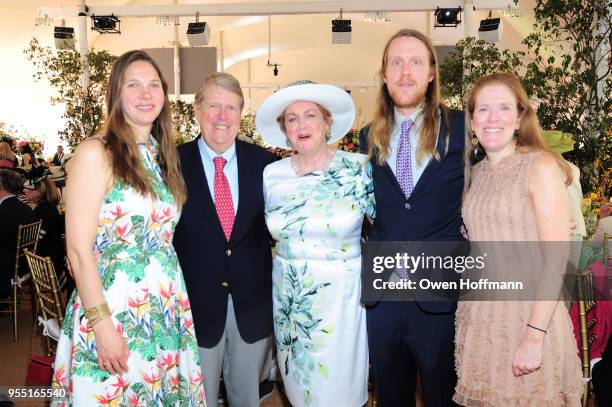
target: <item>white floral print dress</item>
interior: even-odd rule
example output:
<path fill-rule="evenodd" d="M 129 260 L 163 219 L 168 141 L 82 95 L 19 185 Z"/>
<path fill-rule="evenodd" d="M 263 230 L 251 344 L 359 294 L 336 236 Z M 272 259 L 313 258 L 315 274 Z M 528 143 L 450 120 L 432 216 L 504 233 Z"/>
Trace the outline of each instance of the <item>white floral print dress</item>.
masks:
<path fill-rule="evenodd" d="M 293 406 L 330 406 L 355 407 L 365 405 L 367 397 L 368 353 L 365 310 L 360 303 L 361 231 L 364 215 L 375 217 L 375 210 L 371 168 L 364 155 L 337 150 L 328 169 L 298 177 L 292 168 L 289 157 L 267 166 L 264 171 L 264 185 L 266 201 L 266 221 L 272 237 L 277 241 L 273 269 L 273 309 L 278 361 L 287 395 Z"/>
<path fill-rule="evenodd" d="M 127 374 L 111 375 L 98 367 L 95 335 L 83 313 L 83 306 L 76 290 L 69 301 L 61 335 L 58 344 L 52 387 L 64 389 L 66 396 L 52 400 L 52 406 L 152 406 L 195 407 L 205 406 L 202 376 L 190 305 L 181 270 L 172 243 L 172 238 L 179 215 L 172 195 L 162 180 L 156 156 L 156 141 L 151 137 L 148 145 L 139 145 L 142 161 L 151 177 L 155 198 L 142 196 L 131 187 L 118 181 L 105 197 L 99 214 L 94 252 L 99 254 L 98 269 L 103 287 L 104 297 L 111 310 L 113 324 L 126 340 L 130 353 Z"/>

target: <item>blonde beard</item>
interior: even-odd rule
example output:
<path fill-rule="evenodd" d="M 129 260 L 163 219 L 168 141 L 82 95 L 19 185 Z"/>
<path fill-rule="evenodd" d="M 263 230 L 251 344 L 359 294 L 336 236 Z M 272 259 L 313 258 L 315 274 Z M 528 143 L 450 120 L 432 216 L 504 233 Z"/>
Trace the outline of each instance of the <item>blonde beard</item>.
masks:
<path fill-rule="evenodd" d="M 401 109 L 415 109 L 424 101 L 427 90 L 426 86 L 422 91 L 417 89 L 417 93 L 413 95 L 408 95 L 396 89 L 392 91 L 388 86 L 387 88 L 395 107 Z"/>

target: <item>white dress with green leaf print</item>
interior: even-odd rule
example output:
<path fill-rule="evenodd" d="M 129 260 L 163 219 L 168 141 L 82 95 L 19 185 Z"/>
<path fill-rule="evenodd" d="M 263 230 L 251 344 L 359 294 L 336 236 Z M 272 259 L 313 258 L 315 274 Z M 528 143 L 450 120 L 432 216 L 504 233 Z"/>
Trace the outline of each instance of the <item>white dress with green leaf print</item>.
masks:
<path fill-rule="evenodd" d="M 328 407 L 355 407 L 365 405 L 367 398 L 368 354 L 365 310 L 360 303 L 360 277 L 361 261 L 360 240 L 364 213 L 374 218 L 375 210 L 371 168 L 364 155 L 337 150 L 328 169 L 298 177 L 292 169 L 290 157 L 266 166 L 264 173 L 264 183 L 266 202 L 266 221 L 272 237 L 277 241 L 273 272 L 273 300 L 275 333 L 279 364 L 288 398 L 293 406 Z"/>
<path fill-rule="evenodd" d="M 52 406 L 161 406 L 186 407 L 205 406 L 202 376 L 190 305 L 181 270 L 172 243 L 172 238 L 179 215 L 172 195 L 162 180 L 156 157 L 156 144 L 152 137 L 148 145 L 139 145 L 142 161 L 150 176 L 156 197 L 144 197 L 126 184 L 116 181 L 113 188 L 104 198 L 98 219 L 94 251 L 99 257 L 97 263 L 105 300 L 111 309 L 113 325 L 122 333 L 130 351 L 127 374 L 112 375 L 98 368 L 95 334 L 88 327 L 88 320 L 84 317 L 81 299 L 75 291 L 67 307 L 67 312 L 58 346 L 52 387 L 66 389 L 67 398 L 53 400 Z"/>

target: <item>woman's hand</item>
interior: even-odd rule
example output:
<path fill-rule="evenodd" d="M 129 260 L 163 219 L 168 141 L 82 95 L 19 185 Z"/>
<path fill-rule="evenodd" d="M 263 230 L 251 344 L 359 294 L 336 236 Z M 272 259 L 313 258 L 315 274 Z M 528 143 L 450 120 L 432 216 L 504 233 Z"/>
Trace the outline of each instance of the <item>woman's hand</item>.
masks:
<path fill-rule="evenodd" d="M 512 362 L 512 371 L 515 376 L 519 376 L 530 373 L 540 368 L 542 361 L 542 351 L 545 333 L 527 327 L 522 340 L 515 351 Z"/>
<path fill-rule="evenodd" d="M 96 339 L 96 346 L 98 357 L 98 364 L 101 370 L 105 370 L 112 375 L 127 373 L 128 369 L 128 365 L 129 349 L 123 337 L 120 332 L 116 330 L 109 316 L 96 324 L 93 328 Z"/>

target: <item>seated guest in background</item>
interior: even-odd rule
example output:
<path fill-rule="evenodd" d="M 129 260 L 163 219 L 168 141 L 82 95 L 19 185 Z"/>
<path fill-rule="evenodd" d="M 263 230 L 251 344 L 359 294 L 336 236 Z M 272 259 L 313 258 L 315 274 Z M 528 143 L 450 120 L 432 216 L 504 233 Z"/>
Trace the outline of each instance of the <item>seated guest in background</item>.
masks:
<path fill-rule="evenodd" d="M 58 147 L 57 145 L 57 151 L 54 155 L 52 160 L 51 163 L 52 166 L 63 166 L 64 150 L 63 146 L 59 145 Z"/>
<path fill-rule="evenodd" d="M 36 221 L 36 217 L 32 209 L 18 200 L 16 196 L 21 190 L 22 186 L 22 178 L 17 172 L 6 169 L 0 169 L 0 298 L 8 298 L 11 287 L 11 279 L 13 276 L 15 264 L 17 231 L 19 224 L 28 224 Z"/>
<path fill-rule="evenodd" d="M 0 144 L 0 167 L 9 168 L 13 168 L 18 166 L 18 160 L 16 156 L 13 152 L 8 142 L 2 141 Z"/>
<path fill-rule="evenodd" d="M 21 161 L 21 166 L 24 167 L 36 166 L 37 162 L 34 154 L 30 146 L 27 142 L 23 141 L 19 143 L 19 151 L 21 155 L 22 163 Z"/>
<path fill-rule="evenodd" d="M 47 175 L 47 170 L 42 167 L 37 167 L 25 174 L 27 180 L 24 186 L 24 193 L 28 201 L 34 205 L 34 211 L 38 219 L 42 219 L 41 233 L 42 237 L 38 244 L 37 253 L 42 256 L 50 256 L 52 260 L 57 274 L 61 273 L 63 269 L 64 253 L 62 235 L 64 232 L 64 220 L 58 209 L 60 198 L 59 192 L 54 183 Z"/>
<path fill-rule="evenodd" d="M 568 242 L 570 228 L 568 198 L 566 187 L 571 181 L 571 170 L 560 156 L 551 153 L 544 145 L 536 114 L 518 78 L 507 72 L 482 77 L 472 88 L 467 105 L 469 125 L 474 138 L 486 153 L 486 158 L 472 167 L 470 185 L 463 202 L 462 214 L 470 240 L 497 242 Z M 566 307 L 551 295 L 550 301 L 460 301 L 456 314 L 456 346 L 455 359 L 458 377 L 454 400 L 461 405 L 472 406 L 493 405 L 497 407 L 524 405 L 581 406 L 582 376 L 569 316 Z M 556 244 L 554 254 L 549 245 L 536 245 L 533 250 L 544 252 L 544 260 L 538 267 L 547 276 L 563 276 L 569 257 L 569 248 L 565 251 Z M 519 270 L 534 269 L 532 264 L 538 258 L 529 255 L 513 260 L 512 266 Z"/>
<path fill-rule="evenodd" d="M 263 174 L 266 222 L 273 238 L 277 241 L 273 269 L 273 301 L 277 355 L 287 396 L 293 406 L 323 407 L 327 406 L 360 407 L 367 402 L 368 353 L 365 308 L 360 304 L 361 232 L 364 215 L 374 218 L 375 210 L 371 166 L 365 155 L 337 150 L 330 145 L 342 138 L 352 127 L 355 116 L 355 106 L 349 94 L 335 86 L 302 81 L 288 85 L 269 97 L 261 106 L 256 117 L 257 129 L 268 145 L 294 150 L 296 154 L 266 166 Z"/>
<path fill-rule="evenodd" d="M 48 166 L 48 164 L 44 157 L 43 150 L 43 148 L 39 142 L 35 142 L 33 148 L 34 156 L 36 160 L 37 164 L 42 164 L 46 166 Z"/>

